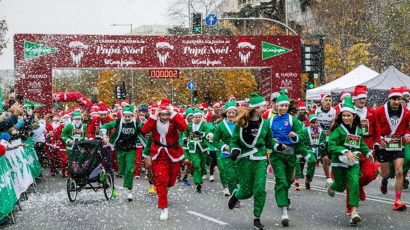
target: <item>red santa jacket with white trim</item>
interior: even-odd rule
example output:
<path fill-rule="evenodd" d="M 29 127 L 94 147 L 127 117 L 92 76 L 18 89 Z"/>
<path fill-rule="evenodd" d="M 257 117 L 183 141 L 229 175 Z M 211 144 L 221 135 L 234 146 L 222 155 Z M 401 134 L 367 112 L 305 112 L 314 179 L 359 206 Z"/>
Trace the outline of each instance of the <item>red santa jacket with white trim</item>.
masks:
<path fill-rule="evenodd" d="M 146 135 L 152 131 L 152 138 L 153 142 L 150 149 L 150 155 L 154 161 L 158 156 L 161 150 L 164 149 L 167 153 L 170 159 L 174 162 L 178 162 L 184 158 L 183 150 L 179 142 L 179 132 L 183 132 L 188 128 L 186 123 L 184 119 L 177 113 L 173 112 L 171 115 L 171 119 L 169 122 L 168 130 L 159 130 L 162 128 L 158 127 L 160 122 L 156 116 L 152 115 L 148 118 L 147 122 L 142 126 L 141 131 L 142 135 Z M 164 133 L 162 135 L 163 138 L 165 135 L 165 141 L 161 136 L 160 132 Z M 165 127 L 167 126 L 162 126 L 163 129 Z"/>
<path fill-rule="evenodd" d="M 379 122 L 380 130 L 380 135 L 383 136 L 394 134 L 403 136 L 407 134 L 407 135 L 410 134 L 410 129 L 409 131 L 410 125 L 409 126 L 410 119 L 410 115 L 409 111 L 405 108 L 402 107 L 402 111 L 401 115 L 397 121 L 400 124 L 398 124 L 396 129 L 392 130 L 393 125 L 391 120 L 388 116 L 387 102 L 386 104 L 379 106 L 376 110 L 376 118 Z"/>
<path fill-rule="evenodd" d="M 355 107 L 357 113 L 361 118 L 361 120 L 366 119 L 368 120 L 369 124 L 368 134 L 365 136 L 364 141 L 370 149 L 373 149 L 374 144 L 379 143 L 380 143 L 380 129 L 378 119 L 377 119 L 375 110 L 374 110 L 369 107 L 365 107 L 361 110 Z M 366 112 L 364 113 L 366 113 L 364 117 L 361 116 L 362 113 Z"/>

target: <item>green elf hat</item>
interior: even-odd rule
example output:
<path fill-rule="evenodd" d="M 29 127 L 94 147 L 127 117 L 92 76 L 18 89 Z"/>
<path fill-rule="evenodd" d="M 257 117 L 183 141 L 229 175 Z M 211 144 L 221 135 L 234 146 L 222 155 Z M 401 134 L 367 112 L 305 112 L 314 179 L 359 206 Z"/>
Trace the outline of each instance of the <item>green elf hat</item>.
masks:
<path fill-rule="evenodd" d="M 345 97 L 344 101 L 343 106 L 340 111 L 340 113 L 344 112 L 345 111 L 351 112 L 352 114 L 356 114 L 352 100 L 352 97 L 350 96 L 346 96 L 348 97 Z"/>
<path fill-rule="evenodd" d="M 237 110 L 236 103 L 236 102 L 232 100 L 227 102 L 226 101 L 225 107 L 225 111 L 228 111 L 229 109 L 233 109 Z"/>
<path fill-rule="evenodd" d="M 185 112 L 184 116 L 185 114 L 185 117 L 188 117 L 194 114 L 194 110 L 192 108 L 188 108 Z"/>
<path fill-rule="evenodd" d="M 284 89 L 283 88 L 280 92 L 280 94 L 277 98 L 276 101 L 276 105 L 286 104 L 290 104 L 290 101 L 287 95 L 287 91 Z"/>
<path fill-rule="evenodd" d="M 197 115 L 203 116 L 203 113 L 200 109 L 196 108 L 195 110 L 194 108 L 193 115 L 195 116 L 199 116 Z"/>
<path fill-rule="evenodd" d="M 77 111 L 72 114 L 72 118 L 81 118 L 82 120 L 82 116 L 80 112 Z"/>
<path fill-rule="evenodd" d="M 264 98 L 257 93 L 251 93 L 249 96 L 251 97 L 249 103 L 248 107 L 253 108 L 259 107 L 260 106 L 267 105 L 267 103 L 265 99 L 266 98 Z"/>
<path fill-rule="evenodd" d="M 23 107 L 25 110 L 34 110 L 35 108 L 34 102 L 30 101 L 25 101 Z"/>
<path fill-rule="evenodd" d="M 125 105 L 122 111 L 122 114 L 129 114 L 133 115 L 134 113 L 134 106 L 132 105 Z"/>
<path fill-rule="evenodd" d="M 318 119 L 317 115 L 315 114 L 310 114 L 308 120 L 309 118 L 309 122 L 311 122 L 316 119 Z"/>

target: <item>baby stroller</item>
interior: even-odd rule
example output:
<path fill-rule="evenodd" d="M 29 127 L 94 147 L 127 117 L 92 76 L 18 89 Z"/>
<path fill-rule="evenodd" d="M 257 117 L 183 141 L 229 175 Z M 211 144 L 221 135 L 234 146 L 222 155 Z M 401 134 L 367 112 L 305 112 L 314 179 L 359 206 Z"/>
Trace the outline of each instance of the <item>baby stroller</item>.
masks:
<path fill-rule="evenodd" d="M 102 152 L 102 142 L 97 140 L 81 140 L 75 142 L 72 151 L 71 155 L 69 158 L 69 167 L 70 175 L 67 180 L 67 191 L 68 197 L 71 202 L 75 201 L 78 193 L 83 189 L 92 189 L 96 192 L 100 189 L 104 189 L 104 195 L 107 200 L 111 200 L 114 187 L 114 180 L 110 173 L 107 173 L 102 163 L 101 150 Z"/>

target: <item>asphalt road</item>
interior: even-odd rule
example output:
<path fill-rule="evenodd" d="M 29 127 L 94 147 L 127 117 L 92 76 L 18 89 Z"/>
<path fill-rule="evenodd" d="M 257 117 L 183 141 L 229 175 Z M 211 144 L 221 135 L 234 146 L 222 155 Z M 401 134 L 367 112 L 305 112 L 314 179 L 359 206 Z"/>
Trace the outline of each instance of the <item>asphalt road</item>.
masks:
<path fill-rule="evenodd" d="M 22 202 L 23 212 L 17 212 L 17 224 L 4 226 L 0 228 L 13 229 L 71 229 L 196 229 L 252 229 L 253 223 L 253 199 L 242 200 L 240 209 L 229 210 L 227 206 L 228 199 L 223 196 L 221 184 L 217 175 L 215 183 L 205 182 L 202 194 L 197 194 L 194 186 L 187 187 L 180 184 L 170 189 L 169 196 L 169 221 L 160 221 L 156 197 L 147 195 L 148 187 L 148 182 L 143 179 L 135 180 L 134 202 L 127 202 L 125 190 L 119 190 L 119 197 L 110 201 L 106 201 L 102 190 L 96 192 L 88 190 L 80 192 L 75 203 L 69 202 L 66 192 L 66 179 L 59 177 L 51 177 L 46 174 L 44 181 L 38 185 L 38 192 L 30 194 L 27 201 Z M 303 189 L 295 192 L 293 186 L 290 195 L 292 205 L 289 211 L 290 223 L 289 229 L 410 229 L 410 211 L 398 212 L 393 212 L 392 207 L 394 195 L 394 181 L 389 180 L 389 193 L 383 196 L 379 190 L 380 178 L 366 187 L 367 200 L 360 203 L 359 212 L 364 220 L 356 227 L 349 226 L 349 217 L 344 214 L 345 194 L 338 194 L 333 198 L 329 197 L 324 187 L 325 183 L 322 169 L 318 168 L 310 191 Z M 277 208 L 274 198 L 274 176 L 269 174 L 266 186 L 267 190 L 267 198 L 261 220 L 266 229 L 281 229 L 280 220 L 281 211 Z M 410 205 L 410 190 L 404 190 L 403 201 Z M 122 180 L 116 178 L 116 185 L 122 185 Z"/>

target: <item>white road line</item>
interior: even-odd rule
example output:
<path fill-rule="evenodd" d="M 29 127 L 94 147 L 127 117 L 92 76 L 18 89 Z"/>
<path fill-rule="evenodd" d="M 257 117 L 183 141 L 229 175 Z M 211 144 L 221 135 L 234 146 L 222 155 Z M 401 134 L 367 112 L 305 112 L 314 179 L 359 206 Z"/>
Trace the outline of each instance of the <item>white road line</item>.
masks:
<path fill-rule="evenodd" d="M 373 197 L 368 196 L 367 195 L 366 200 L 376 201 L 377 202 L 389 204 L 391 204 L 395 201 L 392 199 L 385 198 Z M 315 186 L 311 186 L 311 190 L 325 192 L 327 193 L 327 189 L 326 188 L 322 188 Z M 337 195 L 347 196 L 345 192 L 343 193 L 336 192 Z M 275 183 L 275 182 L 270 180 L 266 180 L 270 183 L 276 184 Z M 409 202 L 401 200 L 405 203 L 408 204 Z M 304 186 L 300 186 L 303 187 L 304 189 Z"/>
<path fill-rule="evenodd" d="M 202 214 L 194 211 L 186 211 L 189 213 L 196 216 L 203 218 L 218 224 L 221 225 L 229 225 L 229 223 L 226 223 L 217 219 L 215 219 L 213 218 Z"/>

